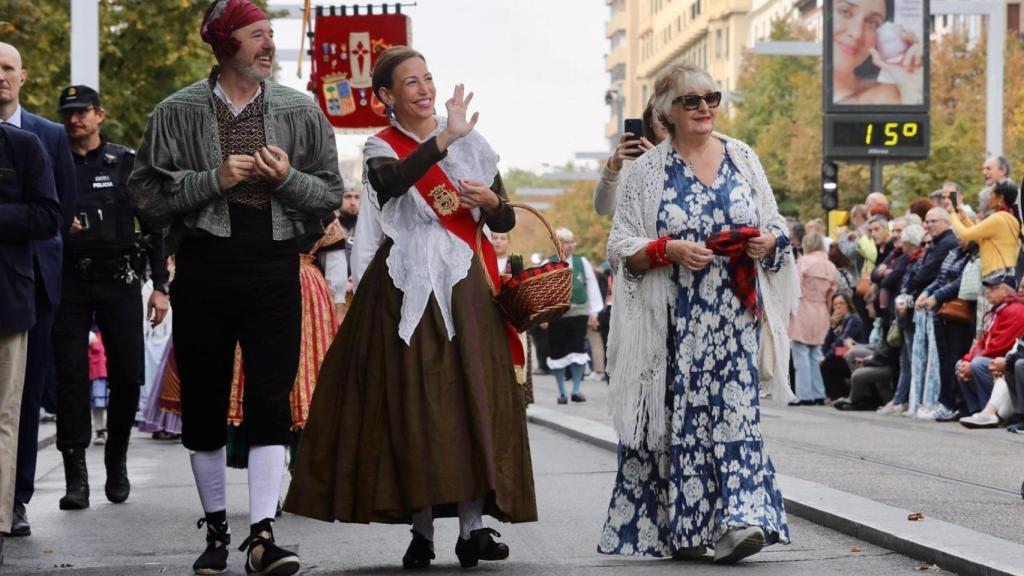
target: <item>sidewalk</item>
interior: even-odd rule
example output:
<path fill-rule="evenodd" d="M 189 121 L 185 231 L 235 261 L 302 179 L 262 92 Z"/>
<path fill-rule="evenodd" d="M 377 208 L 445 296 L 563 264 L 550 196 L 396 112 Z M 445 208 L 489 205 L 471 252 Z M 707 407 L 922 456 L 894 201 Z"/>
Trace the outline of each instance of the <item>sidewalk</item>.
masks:
<path fill-rule="evenodd" d="M 770 404 L 762 407 L 762 426 L 766 447 L 779 473 L 789 512 L 961 574 L 1024 574 L 1024 501 L 1021 497 L 1021 482 L 1024 478 L 1024 436 L 1009 434 L 1004 429 L 968 430 L 954 423 L 921 422 L 901 417 L 883 417 L 870 412 L 842 412 L 826 407 L 780 407 Z M 534 376 L 535 404 L 528 410 L 531 422 L 548 426 L 613 451 L 617 441 L 607 413 L 607 386 L 603 382 L 585 381 L 583 387 L 588 403 L 559 405 L 553 377 Z M 923 513 L 925 521 L 909 522 L 906 517 L 913 512 Z"/>

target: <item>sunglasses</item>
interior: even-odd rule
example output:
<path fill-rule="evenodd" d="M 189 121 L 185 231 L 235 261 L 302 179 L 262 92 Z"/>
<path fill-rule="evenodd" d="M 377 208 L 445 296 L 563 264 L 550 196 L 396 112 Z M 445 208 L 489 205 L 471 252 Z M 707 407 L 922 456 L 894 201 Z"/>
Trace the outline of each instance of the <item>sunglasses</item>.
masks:
<path fill-rule="evenodd" d="M 709 108 L 717 108 L 721 102 L 722 96 L 722 92 L 717 91 L 711 92 L 704 95 L 690 94 L 680 96 L 673 100 L 671 104 L 681 104 L 687 110 L 695 110 L 699 108 L 701 100 L 705 101 Z"/>

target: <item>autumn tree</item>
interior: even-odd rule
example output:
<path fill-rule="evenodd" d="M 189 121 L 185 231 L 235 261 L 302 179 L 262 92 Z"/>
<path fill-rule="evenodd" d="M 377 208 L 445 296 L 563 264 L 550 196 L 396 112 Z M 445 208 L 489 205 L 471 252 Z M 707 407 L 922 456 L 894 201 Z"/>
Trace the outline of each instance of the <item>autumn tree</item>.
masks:
<path fill-rule="evenodd" d="M 820 168 L 822 148 L 822 79 L 820 58 L 760 56 L 747 53 L 739 80 L 735 114 L 722 120 L 721 129 L 752 145 L 760 157 L 784 213 L 807 219 L 820 216 Z M 985 38 L 970 42 L 966 36 L 948 34 L 931 43 L 931 98 L 930 115 L 931 149 L 928 159 L 884 166 L 884 187 L 898 209 L 938 188 L 946 179 L 962 183 L 971 202 L 981 185 L 980 165 L 985 156 Z M 1024 77 L 1011 73 L 1005 75 L 1004 100 L 1004 147 L 1011 161 L 1024 144 Z M 840 203 L 845 209 L 860 201 L 870 192 L 868 167 L 862 164 L 840 163 Z M 790 20 L 775 21 L 771 37 L 775 40 L 805 40 L 814 37 Z M 1019 70 L 1024 63 L 1024 54 L 1019 39 L 1011 36 L 1005 49 L 1005 71 Z"/>
<path fill-rule="evenodd" d="M 175 91 L 206 76 L 215 62 L 212 52 L 201 40 L 198 30 L 209 0 L 179 0 L 155 2 L 151 0 L 100 0 L 100 92 L 107 115 L 103 132 L 113 141 L 133 145 L 141 139 L 149 114 L 158 103 Z M 0 24 L 0 40 L 18 47 L 29 79 L 21 92 L 22 104 L 28 109 L 54 120 L 60 120 L 56 110 L 59 92 L 70 83 L 70 1 L 0 0 L 0 14 L 7 23 Z M 254 0 L 261 8 L 266 8 L 266 0 Z"/>

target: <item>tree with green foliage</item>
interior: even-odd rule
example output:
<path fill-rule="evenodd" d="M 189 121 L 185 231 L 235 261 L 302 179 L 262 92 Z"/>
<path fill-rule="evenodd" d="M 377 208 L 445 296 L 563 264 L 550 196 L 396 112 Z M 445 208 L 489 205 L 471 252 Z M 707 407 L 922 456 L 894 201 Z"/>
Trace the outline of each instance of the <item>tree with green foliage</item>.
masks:
<path fill-rule="evenodd" d="M 158 103 L 175 91 L 206 76 L 216 62 L 211 50 L 199 37 L 199 27 L 209 2 L 205 0 L 100 0 L 100 93 L 107 115 L 103 131 L 111 140 L 132 146 L 140 140 L 150 113 Z M 0 39 L 17 47 L 22 55 L 28 79 L 21 93 L 22 104 L 31 111 L 59 122 L 57 102 L 60 91 L 70 83 L 70 1 L 0 0 L 0 14 L 6 22 L 0 25 Z M 262 8 L 266 8 L 266 0 L 253 0 Z"/>
<path fill-rule="evenodd" d="M 822 91 L 820 58 L 760 56 L 747 53 L 739 81 L 735 115 L 721 115 L 721 130 L 749 143 L 759 155 L 778 198 L 781 211 L 805 219 L 821 216 L 820 195 L 820 170 L 822 150 Z M 897 210 L 940 187 L 943 182 L 951 179 L 963 185 L 971 202 L 981 185 L 980 166 L 985 157 L 985 39 L 971 43 L 965 35 L 947 34 L 931 44 L 931 102 L 930 115 L 931 149 L 928 159 L 884 166 L 883 185 Z M 1024 144 L 1024 77 L 1014 74 L 1005 75 L 1004 147 L 1011 161 Z M 870 192 L 868 167 L 862 164 L 840 163 L 840 205 L 846 209 L 859 202 Z M 773 22 L 772 40 L 806 40 L 814 37 L 791 20 Z M 1018 70 L 1024 63 L 1024 53 L 1019 39 L 1011 36 L 1005 49 L 1006 71 Z"/>

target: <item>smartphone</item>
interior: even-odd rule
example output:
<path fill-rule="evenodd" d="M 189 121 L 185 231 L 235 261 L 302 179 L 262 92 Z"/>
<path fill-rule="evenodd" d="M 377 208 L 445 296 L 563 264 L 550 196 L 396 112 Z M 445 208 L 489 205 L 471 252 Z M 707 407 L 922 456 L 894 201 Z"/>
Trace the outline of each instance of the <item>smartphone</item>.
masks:
<path fill-rule="evenodd" d="M 959 203 L 958 202 L 958 196 L 957 191 L 954 190 L 950 192 L 950 196 L 949 197 L 952 204 L 954 208 L 957 208 Z"/>
<path fill-rule="evenodd" d="M 86 231 L 90 229 L 90 222 L 89 217 L 87 212 L 79 212 L 76 217 L 81 225 L 81 231 Z"/>
<path fill-rule="evenodd" d="M 628 118 L 624 120 L 624 132 L 630 133 L 633 135 L 628 139 L 633 140 L 639 140 L 644 134 L 644 126 L 642 118 Z M 630 151 L 630 156 L 636 158 L 642 155 L 643 151 L 641 148 L 637 147 Z"/>

